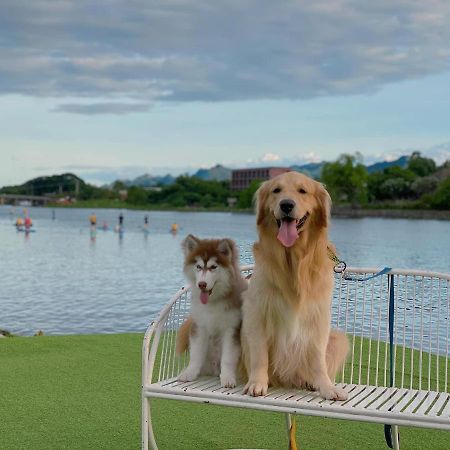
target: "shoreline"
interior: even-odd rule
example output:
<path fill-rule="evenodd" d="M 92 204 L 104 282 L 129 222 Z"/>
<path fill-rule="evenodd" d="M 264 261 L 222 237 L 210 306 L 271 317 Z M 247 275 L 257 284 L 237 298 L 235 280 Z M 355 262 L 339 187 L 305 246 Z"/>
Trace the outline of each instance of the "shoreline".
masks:
<path fill-rule="evenodd" d="M 332 206 L 331 217 L 342 218 L 377 218 L 439 220 L 450 220 L 450 210 L 435 210 L 387 208 L 353 208 L 337 206 Z M 225 208 L 219 207 L 204 208 L 198 207 L 168 207 L 151 205 L 147 206 L 139 205 L 130 205 L 123 203 L 119 205 L 103 204 L 100 203 L 95 205 L 89 204 L 60 205 L 52 204 L 43 207 L 50 208 L 99 209 L 135 210 L 140 211 L 183 212 L 221 212 L 245 214 L 254 214 L 254 209 L 249 209 Z"/>
<path fill-rule="evenodd" d="M 429 210 L 407 209 L 356 209 L 341 207 L 334 207 L 331 212 L 332 217 L 343 218 L 388 218 L 411 219 L 440 220 L 450 220 L 450 210 Z"/>

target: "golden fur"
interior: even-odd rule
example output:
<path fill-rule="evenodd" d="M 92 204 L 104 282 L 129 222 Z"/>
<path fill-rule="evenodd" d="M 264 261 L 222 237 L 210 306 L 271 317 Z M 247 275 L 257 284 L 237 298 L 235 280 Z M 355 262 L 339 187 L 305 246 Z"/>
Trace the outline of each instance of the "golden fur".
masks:
<path fill-rule="evenodd" d="M 327 192 L 321 184 L 304 175 L 294 172 L 288 172 L 264 183 L 256 193 L 257 225 L 259 240 L 254 246 L 255 268 L 248 290 L 244 293 L 242 337 L 243 362 L 249 379 L 244 391 L 254 396 L 266 395 L 268 384 L 302 388 L 307 386 L 318 390 L 325 398 L 343 400 L 347 394 L 333 384 L 334 376 L 344 363 L 348 349 L 347 339 L 344 334 L 330 329 L 331 313 L 331 301 L 334 281 L 333 264 L 327 255 L 329 218 L 331 201 Z M 298 237 L 291 246 L 285 246 L 277 237 L 279 230 L 278 219 L 285 217 L 279 203 L 286 199 L 296 203 L 289 215 L 299 224 Z"/>

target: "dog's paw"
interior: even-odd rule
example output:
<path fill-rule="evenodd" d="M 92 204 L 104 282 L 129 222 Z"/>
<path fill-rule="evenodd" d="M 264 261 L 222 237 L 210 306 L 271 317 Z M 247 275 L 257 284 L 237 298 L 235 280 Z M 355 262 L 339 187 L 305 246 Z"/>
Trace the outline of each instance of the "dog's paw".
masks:
<path fill-rule="evenodd" d="M 248 394 L 248 395 L 256 397 L 259 396 L 263 396 L 267 394 L 268 386 L 268 384 L 264 382 L 257 382 L 249 381 L 246 385 L 243 391 L 244 394 Z"/>
<path fill-rule="evenodd" d="M 197 379 L 199 375 L 198 371 L 192 370 L 191 368 L 187 367 L 178 375 L 177 380 L 183 382 L 193 381 Z"/>
<path fill-rule="evenodd" d="M 297 377 L 297 378 L 293 384 L 293 387 L 298 389 L 314 391 L 315 390 L 313 385 L 310 383 L 309 383 L 302 378 L 301 377 Z"/>
<path fill-rule="evenodd" d="M 315 391 L 313 384 L 309 383 L 305 381 L 298 386 L 297 387 L 303 390 Z"/>
<path fill-rule="evenodd" d="M 340 401 L 347 400 L 348 396 L 348 393 L 344 390 L 335 386 L 332 386 L 332 387 L 324 389 L 320 389 L 320 395 L 324 397 L 325 399 L 330 400 L 335 400 Z"/>
<path fill-rule="evenodd" d="M 221 374 L 220 377 L 221 387 L 226 388 L 232 388 L 236 386 L 236 380 L 235 376 L 231 375 Z"/>

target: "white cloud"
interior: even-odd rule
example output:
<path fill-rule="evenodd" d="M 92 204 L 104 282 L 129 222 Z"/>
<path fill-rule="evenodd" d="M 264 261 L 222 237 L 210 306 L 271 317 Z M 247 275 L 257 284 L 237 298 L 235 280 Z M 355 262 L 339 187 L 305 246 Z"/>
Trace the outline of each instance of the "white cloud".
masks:
<path fill-rule="evenodd" d="M 322 161 L 323 158 L 322 158 L 314 152 L 312 150 L 311 152 L 305 153 L 302 154 L 301 157 L 304 161 L 312 163 L 317 163 L 321 161 Z"/>
<path fill-rule="evenodd" d="M 275 162 L 280 160 L 280 156 L 273 153 L 267 153 L 260 159 L 265 162 Z"/>

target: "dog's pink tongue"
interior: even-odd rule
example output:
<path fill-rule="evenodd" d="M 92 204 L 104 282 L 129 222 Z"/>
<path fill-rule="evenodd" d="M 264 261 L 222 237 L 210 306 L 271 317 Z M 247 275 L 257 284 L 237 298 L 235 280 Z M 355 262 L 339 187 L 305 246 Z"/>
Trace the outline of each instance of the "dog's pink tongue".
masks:
<path fill-rule="evenodd" d="M 294 245 L 295 242 L 298 237 L 298 234 L 296 226 L 296 221 L 294 220 L 290 221 L 282 220 L 277 237 L 280 242 L 286 247 L 290 247 Z"/>
<path fill-rule="evenodd" d="M 200 294 L 200 300 L 203 304 L 207 304 L 209 298 L 209 294 L 208 291 L 201 291 Z"/>

